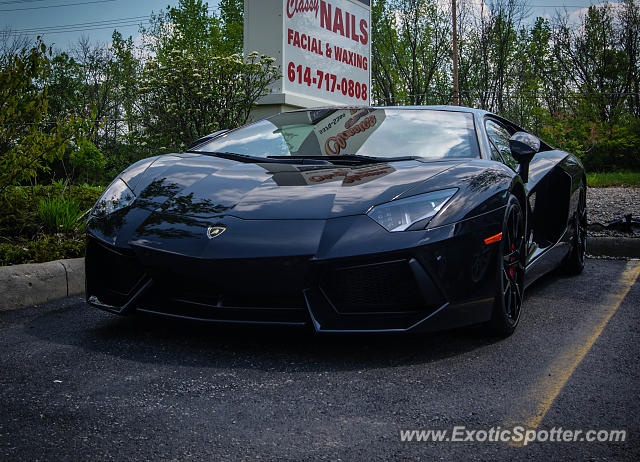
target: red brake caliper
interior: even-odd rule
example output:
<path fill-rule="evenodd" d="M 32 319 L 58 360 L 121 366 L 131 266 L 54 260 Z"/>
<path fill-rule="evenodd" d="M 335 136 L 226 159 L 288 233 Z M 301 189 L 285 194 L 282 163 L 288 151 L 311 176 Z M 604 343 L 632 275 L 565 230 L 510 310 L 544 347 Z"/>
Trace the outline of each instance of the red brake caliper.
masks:
<path fill-rule="evenodd" d="M 512 280 L 516 279 L 515 278 L 515 267 L 511 265 L 508 271 L 508 272 Z M 513 253 L 515 249 L 515 244 L 512 244 L 510 248 L 510 253 Z M 510 259 L 510 263 L 513 263 L 517 258 L 516 256 L 512 256 Z"/>

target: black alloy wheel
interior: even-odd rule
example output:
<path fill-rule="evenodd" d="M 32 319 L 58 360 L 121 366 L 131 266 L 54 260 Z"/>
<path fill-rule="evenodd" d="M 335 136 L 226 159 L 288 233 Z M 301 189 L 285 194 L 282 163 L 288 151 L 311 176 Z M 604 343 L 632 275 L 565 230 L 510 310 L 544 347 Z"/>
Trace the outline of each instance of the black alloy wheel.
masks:
<path fill-rule="evenodd" d="M 519 321 L 522 307 L 524 292 L 525 254 L 525 219 L 519 202 L 515 196 L 511 194 L 506 208 L 503 226 L 503 232 L 499 250 L 497 286 L 493 314 L 489 327 L 497 334 L 503 336 L 511 335 L 515 329 Z"/>

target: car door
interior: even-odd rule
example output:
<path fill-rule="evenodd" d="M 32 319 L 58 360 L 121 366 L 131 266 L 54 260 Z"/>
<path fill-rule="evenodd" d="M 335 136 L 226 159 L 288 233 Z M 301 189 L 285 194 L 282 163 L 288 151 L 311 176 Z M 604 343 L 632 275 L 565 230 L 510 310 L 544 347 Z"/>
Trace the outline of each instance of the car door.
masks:
<path fill-rule="evenodd" d="M 563 232 L 566 219 L 566 214 L 568 195 L 565 191 L 570 185 L 568 177 L 562 170 L 553 168 L 553 164 L 549 164 L 544 170 L 543 176 L 527 191 L 527 198 L 528 232 L 527 236 L 528 252 L 527 262 L 533 262 L 548 249 L 552 250 L 546 253 L 546 258 L 541 258 L 531 271 L 533 278 L 545 273 L 557 266 L 566 252 L 561 248 L 552 248 Z M 516 172 L 518 164 L 511 155 L 509 143 L 510 136 L 519 129 L 492 118 L 487 118 L 485 122 L 485 127 L 492 149 L 499 153 L 504 163 Z"/>

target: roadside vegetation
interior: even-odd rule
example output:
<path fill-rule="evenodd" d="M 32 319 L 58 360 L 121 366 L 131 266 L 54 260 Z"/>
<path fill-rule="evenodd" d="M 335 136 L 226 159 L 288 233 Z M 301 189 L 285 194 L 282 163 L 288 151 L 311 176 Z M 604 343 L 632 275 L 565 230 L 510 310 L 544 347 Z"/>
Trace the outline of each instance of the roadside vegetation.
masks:
<path fill-rule="evenodd" d="M 622 170 L 640 171 L 640 1 L 624 0 L 618 3 L 598 3 L 578 15 L 561 12 L 549 19 L 534 16 L 536 10 L 521 0 L 493 0 L 486 2 L 458 0 L 458 30 L 459 96 L 461 105 L 481 108 L 505 116 L 554 146 L 578 154 L 589 172 L 608 172 Z M 379 0 L 373 3 L 372 59 L 373 95 L 376 101 L 389 105 L 451 104 L 453 100 L 450 38 L 452 33 L 450 3 L 416 0 Z"/>
<path fill-rule="evenodd" d="M 27 186 L 10 186 L 0 193 L 0 258 L 0 266 L 13 264 L 42 262 L 65 258 L 72 258 L 84 256 L 84 224 L 86 215 L 101 194 L 103 188 L 89 185 L 68 185 L 61 181 L 49 185 Z"/>
<path fill-rule="evenodd" d="M 114 30 L 110 44 L 91 43 L 87 38 L 67 49 L 57 49 L 44 42 L 9 30 L 0 33 L 0 265 L 79 256 L 84 252 L 82 233 L 85 214 L 107 184 L 129 164 L 149 156 L 182 150 L 196 139 L 217 130 L 236 127 L 246 122 L 251 109 L 281 72 L 272 58 L 255 53 L 243 55 L 243 0 L 221 0 L 216 11 L 200 0 L 180 0 L 178 5 L 155 13 L 140 31 L 141 43 Z M 489 2 L 459 0 L 458 23 L 460 104 L 494 111 L 516 122 L 553 145 L 578 154 L 589 172 L 590 186 L 637 185 L 640 166 L 640 0 L 594 6 L 577 18 L 562 13 L 551 19 L 533 18 L 524 0 L 493 0 Z M 379 105 L 452 104 L 452 95 L 450 3 L 421 0 L 377 0 L 372 3 L 372 103 Z"/>
<path fill-rule="evenodd" d="M 587 173 L 587 185 L 590 187 L 602 187 L 625 186 L 629 186 L 640 187 L 640 172 L 611 172 L 609 173 Z M 638 190 L 638 199 L 640 202 L 640 190 Z"/>
<path fill-rule="evenodd" d="M 222 0 L 216 15 L 200 0 L 184 0 L 175 8 L 169 8 L 152 15 L 151 20 L 141 31 L 146 40 L 140 46 L 114 30 L 109 46 L 82 40 L 71 50 L 54 50 L 39 38 L 34 41 L 6 30 L 0 37 L 0 265 L 38 262 L 83 256 L 84 252 L 84 224 L 89 211 L 105 187 L 121 171 L 135 161 L 153 155 L 184 150 L 193 140 L 211 132 L 245 123 L 254 104 L 278 75 L 271 58 L 257 54 L 242 57 L 242 0 Z"/>

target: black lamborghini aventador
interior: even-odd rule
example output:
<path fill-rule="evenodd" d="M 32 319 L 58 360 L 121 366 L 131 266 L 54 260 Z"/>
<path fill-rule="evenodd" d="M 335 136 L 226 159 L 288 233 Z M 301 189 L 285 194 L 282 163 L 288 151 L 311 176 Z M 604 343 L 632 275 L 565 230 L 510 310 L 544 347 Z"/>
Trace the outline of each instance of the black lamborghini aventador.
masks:
<path fill-rule="evenodd" d="M 525 287 L 541 275 L 559 266 L 572 273 L 581 272 L 585 259 L 586 189 L 584 168 L 574 155 L 555 149 L 506 120 L 488 112 L 457 107 L 324 108 L 283 113 L 230 131 L 218 132 L 202 139 L 186 152 L 149 158 L 132 165 L 114 180 L 93 209 L 87 225 L 86 292 L 89 304 L 119 314 L 154 313 L 172 317 L 221 322 L 311 326 L 318 332 L 428 331 L 484 322 L 499 334 L 508 335 L 516 328 L 521 315 Z"/>

